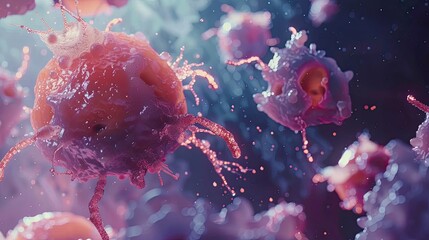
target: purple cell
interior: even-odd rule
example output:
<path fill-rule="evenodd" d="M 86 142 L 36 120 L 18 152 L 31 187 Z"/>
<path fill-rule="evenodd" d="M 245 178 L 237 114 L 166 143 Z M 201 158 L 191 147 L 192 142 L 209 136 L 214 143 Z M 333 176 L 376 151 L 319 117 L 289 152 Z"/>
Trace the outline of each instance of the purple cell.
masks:
<path fill-rule="evenodd" d="M 2 0 L 4 1 L 0 1 L 0 19 L 12 15 L 22 15 L 26 13 L 26 12 L 34 9 L 35 7 L 35 0 Z"/>
<path fill-rule="evenodd" d="M 254 100 L 258 105 L 258 109 L 264 112 L 275 121 L 293 130 L 298 131 L 304 130 L 306 127 L 323 124 L 334 123 L 339 125 L 351 115 L 351 102 L 348 84 L 353 76 L 352 71 L 342 72 L 333 58 L 324 57 L 326 52 L 319 50 L 317 52 L 315 44 L 311 44 L 309 48 L 304 45 L 307 40 L 307 35 L 305 31 L 298 32 L 293 28 L 291 28 L 292 34 L 291 40 L 286 43 L 286 47 L 282 49 L 274 48 L 270 50 L 275 54 L 267 66 L 259 58 L 254 57 L 236 62 L 227 62 L 232 65 L 239 65 L 256 61 L 262 71 L 262 75 L 269 85 L 266 91 L 254 95 Z"/>
<path fill-rule="evenodd" d="M 282 202 L 266 211 L 255 215 L 253 209 L 248 200 L 241 198 L 235 198 L 234 202 L 219 212 L 215 212 L 205 200 L 201 199 L 196 200 L 186 196 L 176 188 L 168 190 L 162 189 L 154 189 L 146 193 L 134 210 L 129 222 L 129 227 L 127 231 L 127 237 L 131 239 L 140 239 L 144 237 L 148 239 L 158 240 L 177 239 L 222 239 L 226 240 L 245 239 L 261 240 L 266 239 L 288 240 L 297 239 L 306 239 L 302 232 L 304 227 L 305 219 L 302 206 L 291 203 Z"/>
<path fill-rule="evenodd" d="M 271 14 L 268 12 L 239 12 L 235 10 L 230 6 L 224 4 L 221 9 L 228 14 L 224 16 L 221 19 L 220 27 L 211 29 L 207 31 L 203 34 L 203 38 L 206 39 L 210 38 L 215 35 L 218 37 L 218 42 L 221 56 L 224 60 L 228 60 L 248 58 L 254 56 L 262 57 L 267 51 L 268 46 L 275 44 L 275 40 L 271 38 L 270 26 L 271 22 Z"/>
<path fill-rule="evenodd" d="M 309 14 L 309 17 L 313 24 L 313 26 L 317 27 L 321 25 L 323 23 L 328 20 L 335 14 L 338 12 L 338 7 L 335 2 L 336 1 L 330 0 L 310 0 L 311 2 L 311 6 Z"/>

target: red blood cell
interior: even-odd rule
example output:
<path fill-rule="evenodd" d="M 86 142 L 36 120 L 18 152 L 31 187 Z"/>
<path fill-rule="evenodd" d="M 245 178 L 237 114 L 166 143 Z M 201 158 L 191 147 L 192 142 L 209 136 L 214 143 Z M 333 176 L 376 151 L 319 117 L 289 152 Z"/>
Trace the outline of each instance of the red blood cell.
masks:
<path fill-rule="evenodd" d="M 23 148 L 35 142 L 46 157 L 51 160 L 53 165 L 64 167 L 73 179 L 84 181 L 95 178 L 99 179 L 89 206 L 91 219 L 104 239 L 109 239 L 103 227 L 98 207 L 98 203 L 102 197 L 106 183 L 106 175 L 128 176 L 133 184 L 140 188 L 145 186 L 144 176 L 147 172 L 160 174 L 162 171 L 173 177 L 177 178 L 164 162 L 167 154 L 172 152 L 180 146 L 197 147 L 205 153 L 220 177 L 224 186 L 234 195 L 235 191 L 229 187 L 222 173 L 224 169 L 233 172 L 247 172 L 247 169 L 236 163 L 219 160 L 207 141 L 198 139 L 196 134 L 205 133 L 222 137 L 235 158 L 241 157 L 240 150 L 231 133 L 221 126 L 207 119 L 187 114 L 187 107 L 183 92 L 184 89 L 192 90 L 197 77 L 205 77 L 213 88 L 218 88 L 212 76 L 200 69 L 194 69 L 202 64 L 190 64 L 186 61 L 181 65 L 182 53 L 176 61 L 172 62 L 168 54 L 158 55 L 148 42 L 132 35 L 110 32 L 110 27 L 121 20 L 114 20 L 103 32 L 95 29 L 61 5 L 62 13 L 67 12 L 79 21 L 69 24 L 64 16 L 65 30 L 56 32 L 52 30 L 44 31 L 27 30 L 38 34 L 55 56 L 41 71 L 36 82 L 34 107 L 31 116 L 31 122 L 35 132 L 33 137 L 23 140 L 10 150 L 0 163 L 0 181 L 3 176 L 4 168 L 14 155 Z M 53 33 L 58 37 L 55 43 L 50 43 L 49 38 Z M 191 77 L 190 83 L 182 87 L 181 81 Z"/>
<path fill-rule="evenodd" d="M 291 38 L 283 49 L 273 48 L 271 50 L 274 54 L 268 65 L 261 61 L 260 58 L 255 56 L 235 62 L 228 60 L 228 64 L 236 66 L 256 61 L 264 79 L 268 84 L 268 90 L 254 95 L 254 99 L 259 110 L 264 112 L 275 121 L 295 131 L 302 131 L 304 146 L 303 145 L 304 153 L 308 155 L 309 161 L 313 161 L 307 149 L 308 142 L 305 135 L 305 129 L 309 126 L 313 126 L 323 124 L 334 123 L 339 125 L 351 115 L 351 100 L 349 94 L 348 82 L 352 79 L 353 75 L 352 71 L 342 72 L 336 63 L 334 59 L 325 57 L 325 52 L 320 50 L 316 51 L 316 44 L 311 44 L 309 48 L 304 45 L 308 38 L 305 31 L 297 32 L 295 28 L 290 28 L 292 34 Z"/>
<path fill-rule="evenodd" d="M 12 15 L 20 15 L 24 14 L 28 11 L 33 10 L 35 7 L 35 0 L 2 0 L 4 1 L 0 1 L 0 19 Z"/>
<path fill-rule="evenodd" d="M 364 196 L 375 184 L 376 175 L 385 171 L 390 158 L 390 153 L 383 147 L 369 140 L 368 136 L 364 134 L 358 138 L 358 141 L 349 146 L 340 159 L 337 166 L 327 167 L 321 171 L 321 173 L 313 177 L 313 182 L 318 182 L 327 180 L 330 186 L 327 188 L 329 189 L 333 187 L 339 196 L 344 201 L 340 204 L 343 208 L 348 210 L 353 209 L 357 213 L 362 213 L 363 209 Z"/>
<path fill-rule="evenodd" d="M 258 12 L 254 13 L 250 12 L 238 12 L 226 4 L 222 5 L 222 10 L 228 14 L 221 19 L 221 24 L 219 28 L 214 28 L 207 31 L 203 34 L 203 38 L 206 39 L 210 38 L 215 35 L 218 37 L 219 47 L 222 57 L 226 60 L 248 58 L 252 56 L 262 57 L 266 52 L 268 47 L 267 46 L 276 44 L 275 40 L 271 38 L 270 26 L 271 20 L 271 14 L 268 12 Z"/>
<path fill-rule="evenodd" d="M 21 114 L 23 113 L 23 104 L 24 92 L 22 88 L 18 83 L 18 80 L 22 78 L 26 71 L 28 66 L 29 56 L 29 48 L 24 46 L 23 51 L 23 58 L 21 66 L 17 72 L 14 76 L 6 70 L 0 68 L 0 146 L 2 146 L 4 142 L 9 135 L 12 129 L 18 122 L 21 118 Z"/>
<path fill-rule="evenodd" d="M 8 233 L 6 240 L 48 239 L 62 240 L 75 239 L 98 239 L 99 237 L 97 231 L 91 223 L 86 218 L 69 213 L 63 212 L 47 212 L 31 217 L 24 217 L 13 230 Z"/>

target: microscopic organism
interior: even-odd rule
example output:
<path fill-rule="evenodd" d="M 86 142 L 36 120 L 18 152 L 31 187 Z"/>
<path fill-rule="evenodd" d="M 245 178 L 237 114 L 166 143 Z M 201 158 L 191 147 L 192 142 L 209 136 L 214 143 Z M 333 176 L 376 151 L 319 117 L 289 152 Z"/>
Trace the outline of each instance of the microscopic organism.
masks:
<path fill-rule="evenodd" d="M 17 72 L 13 76 L 9 71 L 0 68 L 0 146 L 2 146 L 4 142 L 9 135 L 12 129 L 19 121 L 23 112 L 23 99 L 25 95 L 25 92 L 22 87 L 18 84 L 18 80 L 22 78 L 26 71 L 28 67 L 28 62 L 30 58 L 29 53 L 29 48 L 24 46 L 23 50 L 23 59 L 20 67 Z"/>
<path fill-rule="evenodd" d="M 257 104 L 258 110 L 262 111 L 275 121 L 295 131 L 301 131 L 303 136 L 304 151 L 308 156 L 309 161 L 313 161 L 306 148 L 308 143 L 306 138 L 305 129 L 309 126 L 332 123 L 339 125 L 351 115 L 351 101 L 348 84 L 354 74 L 350 71 L 342 72 L 336 63 L 334 59 L 325 57 L 325 52 L 320 50 L 316 50 L 316 44 L 310 44 L 309 48 L 304 45 L 308 38 L 305 30 L 299 32 L 293 27 L 289 29 L 292 33 L 291 40 L 287 41 L 285 48 L 281 49 L 275 48 L 270 48 L 274 55 L 267 66 L 260 58 L 256 56 L 236 61 L 228 61 L 228 64 L 236 66 L 253 62 L 257 62 L 257 67 L 261 70 L 264 80 L 268 82 L 268 89 L 261 93 L 254 94 L 254 100 Z"/>
<path fill-rule="evenodd" d="M 0 2 L 0 19 L 12 15 L 20 15 L 24 14 L 29 11 L 34 9 L 35 7 L 35 0 L 5 0 Z"/>
<path fill-rule="evenodd" d="M 319 26 L 323 23 L 328 20 L 335 14 L 338 12 L 338 7 L 334 1 L 332 0 L 310 0 L 311 2 L 311 7 L 309 13 L 309 17 L 315 27 Z"/>
<path fill-rule="evenodd" d="M 88 24 L 80 17 L 59 4 L 63 17 L 64 27 L 63 31 L 55 31 L 51 28 L 45 31 L 38 31 L 22 26 L 29 32 L 37 33 L 52 52 L 54 56 L 40 72 L 35 87 L 35 101 L 31 116 L 31 121 L 35 134 L 31 137 L 23 140 L 7 152 L 0 164 L 0 181 L 4 174 L 5 167 L 15 154 L 27 146 L 34 143 L 53 164 L 52 172 L 56 172 L 55 167 L 63 167 L 71 178 L 86 181 L 90 179 L 98 179 L 94 194 L 89 204 L 90 218 L 104 240 L 109 238 L 103 226 L 98 206 L 104 192 L 107 175 L 129 178 L 134 185 L 140 188 L 145 186 L 144 176 L 148 173 L 158 173 L 162 184 L 161 171 L 177 179 L 177 177 L 164 162 L 167 155 L 181 146 L 190 148 L 194 146 L 206 154 L 226 188 L 235 196 L 235 191 L 228 184 L 222 172 L 226 170 L 235 173 L 244 173 L 249 170 L 237 163 L 218 159 L 216 152 L 211 150 L 209 142 L 198 138 L 197 134 L 204 133 L 222 137 L 226 142 L 234 158 L 241 157 L 240 149 L 232 134 L 223 127 L 205 118 L 188 114 L 183 90 L 191 90 L 198 77 L 206 78 L 213 89 L 218 87 L 212 76 L 203 70 L 196 68 L 202 65 L 182 61 L 183 53 L 174 61 L 165 53 L 159 55 L 148 42 L 135 36 L 110 31 L 113 25 L 119 23 L 122 19 L 115 19 L 110 22 L 104 31 L 99 31 Z M 75 18 L 77 22 L 67 22 L 66 13 Z M 182 87 L 182 81 L 191 78 L 189 83 Z"/>
<path fill-rule="evenodd" d="M 98 15 L 99 14 L 108 13 L 112 10 L 111 9 L 112 6 L 117 7 L 121 7 L 127 4 L 128 0 L 79 0 L 79 12 L 80 16 L 85 17 Z M 73 9 L 75 5 L 75 0 L 54 0 L 54 4 L 58 4 L 61 2 L 65 7 L 69 9 Z"/>
<path fill-rule="evenodd" d="M 24 217 L 13 230 L 9 230 L 6 240 L 18 240 L 41 239 L 54 239 L 58 240 L 77 239 L 99 239 L 98 233 L 93 224 L 85 218 L 71 213 L 63 212 L 45 212 L 38 215 L 30 217 Z"/>
<path fill-rule="evenodd" d="M 219 48 L 223 59 L 228 60 L 248 58 L 254 56 L 262 57 L 267 52 L 268 46 L 276 44 L 276 40 L 271 38 L 270 26 L 271 22 L 271 14 L 268 12 L 239 12 L 235 10 L 230 6 L 223 4 L 221 9 L 228 14 L 221 18 L 221 23 L 219 28 L 212 28 L 205 32 L 202 36 L 206 40 L 216 35 L 218 39 Z"/>
<path fill-rule="evenodd" d="M 312 178 L 316 182 L 327 180 L 330 185 L 328 189 L 334 188 L 342 201 L 341 205 L 343 208 L 348 210 L 352 209 L 359 214 L 363 212 L 363 200 L 364 196 L 375 184 L 375 178 L 379 173 L 383 173 L 386 169 L 390 158 L 389 152 L 383 147 L 369 140 L 369 137 L 366 133 L 359 136 L 358 140 L 347 148 L 340 159 L 337 166 L 327 167 L 322 170 L 321 173 Z"/>

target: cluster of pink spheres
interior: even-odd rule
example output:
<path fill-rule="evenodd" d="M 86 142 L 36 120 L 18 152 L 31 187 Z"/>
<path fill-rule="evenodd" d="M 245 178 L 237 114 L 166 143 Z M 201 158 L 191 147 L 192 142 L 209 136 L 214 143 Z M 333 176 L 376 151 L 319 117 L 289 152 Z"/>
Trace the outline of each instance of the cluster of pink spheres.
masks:
<path fill-rule="evenodd" d="M 234 196 L 236 192 L 228 183 L 222 172 L 247 173 L 248 169 L 237 163 L 219 159 L 206 140 L 199 139 L 198 134 L 208 134 L 221 137 L 227 144 L 234 158 L 240 158 L 241 151 L 232 134 L 223 127 L 203 117 L 188 114 L 183 90 L 191 91 L 198 106 L 200 100 L 193 87 L 198 78 L 204 78 L 212 89 L 219 88 L 212 75 L 200 68 L 204 64 L 190 63 L 183 59 L 183 49 L 176 61 L 167 53 L 158 54 L 146 40 L 136 35 L 112 32 L 112 27 L 123 20 L 113 19 L 103 32 L 86 23 L 81 17 L 108 11 L 111 6 L 121 7 L 128 2 L 110 0 L 89 2 L 81 1 L 82 7 L 74 13 L 70 9 L 77 7 L 77 1 L 57 1 L 62 12 L 64 27 L 63 31 L 55 31 L 48 26 L 48 30 L 35 30 L 21 26 L 29 32 L 38 34 L 52 52 L 54 56 L 40 72 L 35 87 L 35 100 L 30 119 L 35 135 L 20 142 L 10 150 L 0 162 L 0 182 L 4 177 L 5 168 L 13 156 L 29 145 L 35 144 L 52 164 L 52 172 L 56 173 L 55 167 L 62 167 L 71 178 L 84 182 L 91 179 L 99 179 L 89 205 L 90 219 L 95 228 L 84 218 L 67 213 L 45 213 L 29 218 L 24 218 L 9 235 L 7 239 L 50 238 L 99 238 L 98 233 L 105 240 L 111 237 L 103 225 L 98 205 L 103 195 L 107 176 L 128 177 L 134 185 L 140 188 L 145 187 L 145 173 L 157 173 L 162 184 L 161 172 L 175 178 L 179 177 L 164 163 L 166 156 L 181 146 L 198 148 L 206 155 L 222 181 L 222 185 Z M 299 31 L 291 27 L 291 38 L 283 49 L 270 48 L 274 55 L 267 65 L 260 59 L 265 53 L 267 47 L 276 43 L 270 32 L 270 16 L 268 12 L 259 13 L 237 12 L 227 5 L 223 5 L 222 10 L 227 13 L 218 29 L 211 29 L 202 36 L 207 39 L 217 35 L 221 52 L 228 64 L 236 66 L 255 62 L 268 86 L 267 90 L 254 95 L 257 107 L 275 121 L 295 131 L 302 131 L 303 149 L 309 161 L 313 161 L 308 146 L 305 130 L 308 126 L 333 123 L 339 125 L 352 114 L 348 83 L 354 77 L 351 71 L 342 72 L 333 58 L 325 57 L 325 51 L 317 50 L 315 44 L 305 45 L 308 39 L 306 31 Z M 364 210 L 364 195 L 374 185 L 377 174 L 385 171 L 393 153 L 371 141 L 363 134 L 357 142 L 351 145 L 344 153 L 337 166 L 325 168 L 313 178 L 313 182 L 328 181 L 330 191 L 335 190 L 343 201 L 342 207 L 360 213 Z M 6 137 L 18 121 L 23 108 L 22 101 L 24 94 L 17 82 L 24 74 L 29 60 L 29 48 L 23 47 L 24 58 L 22 66 L 14 76 L 4 70 L 0 70 L 0 114 L 5 111 L 12 115 L 7 119 L 1 119 L 0 134 Z M 227 209 L 228 213 L 213 224 L 221 225 L 237 219 L 236 214 L 250 215 L 248 221 L 260 226 L 270 234 L 274 234 L 289 215 L 299 216 L 299 230 L 293 237 L 305 239 L 301 232 L 304 215 L 294 205 L 280 204 L 266 213 L 268 223 L 254 219 L 248 204 L 241 203 L 239 213 L 234 213 L 235 209 Z M 338 10 L 333 1 L 313 1 L 310 15 L 315 25 L 319 25 Z M 429 146 L 426 136 L 429 124 L 427 119 L 419 128 L 416 138 L 410 140 L 417 154 L 427 159 Z M 15 14 L 22 14 L 35 7 L 33 1 L 22 1 L 21 7 L 7 3 L 7 11 L 0 11 L 0 18 Z M 428 113 L 428 107 L 409 96 L 408 101 Z M 77 21 L 67 22 L 66 13 Z M 78 233 L 69 230 L 80 229 Z"/>

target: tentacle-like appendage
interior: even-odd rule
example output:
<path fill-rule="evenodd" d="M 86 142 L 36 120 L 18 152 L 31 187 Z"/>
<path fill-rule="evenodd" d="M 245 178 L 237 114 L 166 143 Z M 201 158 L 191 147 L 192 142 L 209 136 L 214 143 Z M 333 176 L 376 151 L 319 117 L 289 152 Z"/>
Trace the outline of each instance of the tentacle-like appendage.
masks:
<path fill-rule="evenodd" d="M 429 113 L 429 106 L 426 105 L 415 99 L 415 97 L 411 95 L 408 95 L 407 97 L 407 101 L 414 106 L 422 111 L 426 113 Z"/>
<path fill-rule="evenodd" d="M 198 139 L 196 135 L 198 133 L 206 133 L 223 138 L 227 144 L 234 158 L 239 158 L 241 155 L 241 151 L 232 134 L 223 127 L 205 118 L 187 115 L 184 120 L 188 126 L 185 131 L 181 135 L 178 140 L 181 145 L 190 148 L 194 146 L 198 148 L 206 155 L 213 166 L 216 172 L 219 176 L 223 184 L 234 197 L 236 193 L 233 188 L 231 188 L 222 172 L 224 170 L 234 173 L 245 173 L 251 170 L 237 163 L 218 159 L 216 152 L 211 150 L 209 141 Z M 196 126 L 194 124 L 200 125 L 208 129 L 203 129 Z"/>
<path fill-rule="evenodd" d="M 102 240 L 109 240 L 109 237 L 103 225 L 102 220 L 100 213 L 98 204 L 103 196 L 105 187 L 106 185 L 106 175 L 99 175 L 99 179 L 96 186 L 94 194 L 91 199 L 89 203 L 90 220 L 95 226 L 99 233 L 100 233 Z"/>
<path fill-rule="evenodd" d="M 226 63 L 226 64 L 234 66 L 239 66 L 245 64 L 249 64 L 253 62 L 255 62 L 260 66 L 262 71 L 264 71 L 268 70 L 269 67 L 258 57 L 257 56 L 253 56 L 251 57 L 246 59 L 242 59 L 237 61 L 228 60 Z"/>
<path fill-rule="evenodd" d="M 39 139 L 48 139 L 59 135 L 60 133 L 61 128 L 57 126 L 46 126 L 42 128 L 34 135 L 21 141 L 11 148 L 6 154 L 0 162 L 0 182 L 3 180 L 4 176 L 4 172 L 7 165 L 12 159 L 14 156 L 27 147 L 33 144 Z"/>
<path fill-rule="evenodd" d="M 205 65 L 202 63 L 189 63 L 185 59 L 181 67 L 180 64 L 181 60 L 182 62 L 184 49 L 183 46 L 179 55 L 177 59 L 173 62 L 169 62 L 170 66 L 176 74 L 177 78 L 182 82 L 186 79 L 191 78 L 190 83 L 183 85 L 183 89 L 191 91 L 195 99 L 196 105 L 199 105 L 200 101 L 198 96 L 193 87 L 196 82 L 197 77 L 205 78 L 208 82 L 209 86 L 214 89 L 218 89 L 218 85 L 214 79 L 212 75 L 205 71 L 200 69 L 194 69 L 195 67 L 199 67 Z"/>
<path fill-rule="evenodd" d="M 110 32 L 112 27 L 116 25 L 121 23 L 124 20 L 121 18 L 114 18 L 116 19 L 112 19 L 107 25 L 105 29 L 105 32 Z"/>
<path fill-rule="evenodd" d="M 30 59 L 29 51 L 29 47 L 28 46 L 24 46 L 22 50 L 23 56 L 22 60 L 21 65 L 15 75 L 15 79 L 17 80 L 21 79 L 26 72 L 28 68 L 28 63 Z"/>

